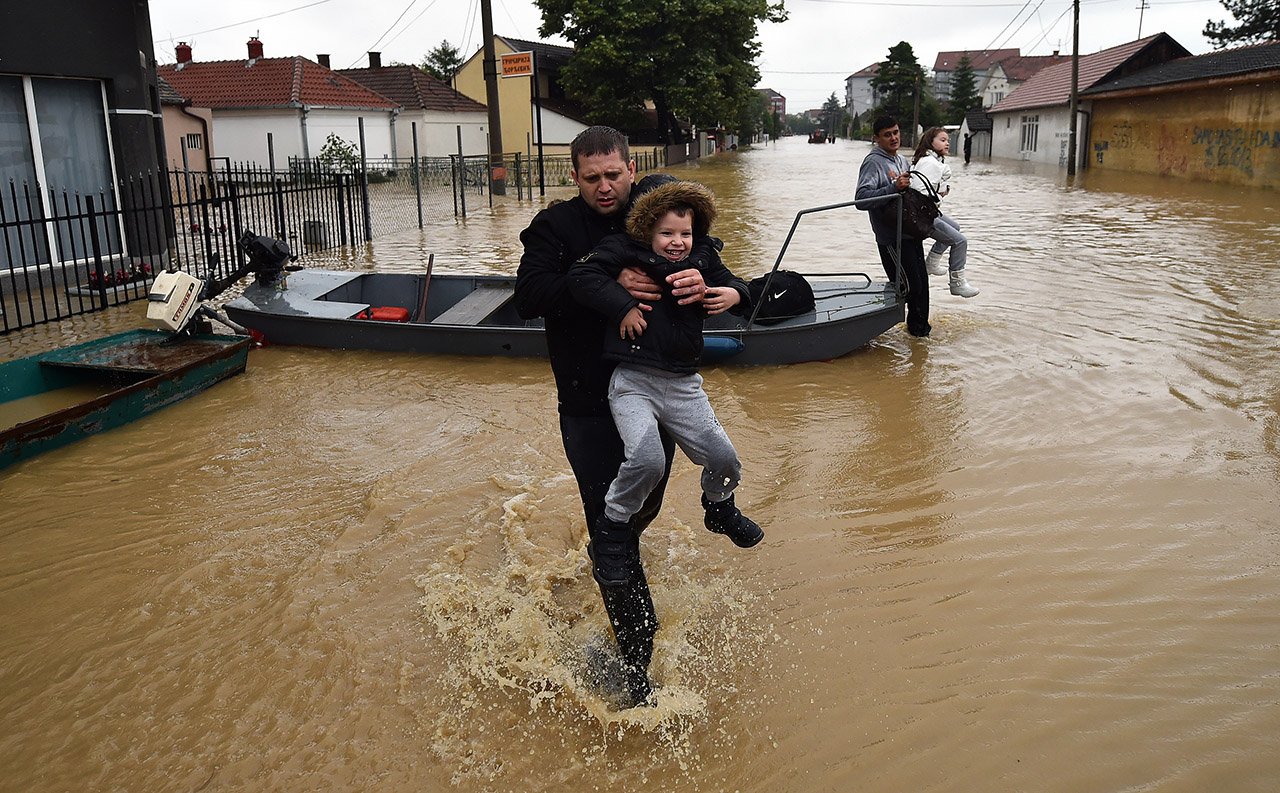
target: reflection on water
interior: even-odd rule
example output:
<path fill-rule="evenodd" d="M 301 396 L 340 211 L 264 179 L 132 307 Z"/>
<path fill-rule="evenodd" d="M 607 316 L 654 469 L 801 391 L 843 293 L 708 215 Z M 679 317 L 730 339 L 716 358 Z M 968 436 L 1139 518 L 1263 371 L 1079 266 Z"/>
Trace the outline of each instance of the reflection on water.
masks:
<path fill-rule="evenodd" d="M 896 328 L 859 353 L 829 363 L 707 372 L 707 389 L 746 464 L 739 500 L 768 531 L 763 545 L 745 552 L 702 530 L 694 466 L 677 463 L 663 516 L 646 532 L 643 548 L 662 625 L 653 669 L 663 695 L 652 711 L 613 713 L 590 673 L 607 628 L 583 553 L 584 527 L 557 433 L 546 363 L 272 348 L 254 351 L 247 373 L 150 418 L 0 471 L 0 701 L 9 717 L 0 739 L 1 788 L 624 790 L 1272 790 L 1280 780 L 1277 653 L 1280 535 L 1280 273 L 1266 251 L 1280 249 L 1276 194 L 1085 171 L 1075 182 L 1041 165 L 978 162 L 959 167 L 949 209 L 971 237 L 971 278 L 983 295 L 962 301 L 934 280 L 934 337 L 918 341 Z M 728 264 L 747 276 L 769 267 L 799 209 L 849 200 L 865 144 L 785 142 L 672 170 L 716 189 Z M 521 230 L 538 205 L 512 200 L 310 264 L 418 271 L 432 252 L 439 272 L 515 272 Z M 805 218 L 784 266 L 805 271 L 879 270 L 863 213 L 841 210 Z M 122 310 L 0 338 L 3 359 L 135 326 L 135 316 Z"/>

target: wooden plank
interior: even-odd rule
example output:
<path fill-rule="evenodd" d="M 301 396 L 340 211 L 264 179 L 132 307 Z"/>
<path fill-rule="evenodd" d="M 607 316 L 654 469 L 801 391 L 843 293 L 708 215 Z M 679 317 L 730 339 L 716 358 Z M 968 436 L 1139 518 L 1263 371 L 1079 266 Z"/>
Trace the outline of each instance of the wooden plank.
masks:
<path fill-rule="evenodd" d="M 500 286 L 480 286 L 464 298 L 434 319 L 433 324 L 477 325 L 514 297 L 514 287 L 506 285 Z"/>

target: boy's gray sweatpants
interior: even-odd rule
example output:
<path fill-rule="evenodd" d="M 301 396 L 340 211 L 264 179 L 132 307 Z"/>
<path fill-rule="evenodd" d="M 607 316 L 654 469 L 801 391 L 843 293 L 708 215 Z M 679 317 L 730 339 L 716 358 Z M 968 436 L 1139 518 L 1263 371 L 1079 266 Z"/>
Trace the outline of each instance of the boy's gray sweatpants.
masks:
<path fill-rule="evenodd" d="M 609 389 L 609 400 L 616 427 L 624 445 L 625 458 L 605 497 L 605 514 L 612 520 L 625 523 L 639 510 L 664 473 L 666 460 L 659 433 L 660 423 L 694 464 L 703 465 L 702 488 L 708 500 L 715 502 L 727 499 L 739 483 L 741 468 L 736 451 L 716 417 L 702 386 L 703 378 L 698 374 L 678 374 L 653 368 L 619 364 L 613 373 Z"/>

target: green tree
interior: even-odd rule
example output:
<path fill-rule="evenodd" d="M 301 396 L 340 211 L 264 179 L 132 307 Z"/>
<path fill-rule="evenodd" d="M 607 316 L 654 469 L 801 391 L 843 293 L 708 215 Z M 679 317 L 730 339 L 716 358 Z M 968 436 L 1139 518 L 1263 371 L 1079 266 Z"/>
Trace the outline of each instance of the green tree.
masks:
<path fill-rule="evenodd" d="M 740 111 L 734 126 L 734 131 L 741 141 L 748 143 L 754 141 L 755 137 L 762 132 L 768 133 L 769 122 L 772 115 L 768 100 L 762 92 L 755 91 L 750 99 L 740 107 Z"/>
<path fill-rule="evenodd" d="M 834 92 L 824 101 L 823 108 L 825 119 L 824 125 L 829 137 L 838 137 L 848 126 L 848 115 Z"/>
<path fill-rule="evenodd" d="M 1273 0 L 1219 0 L 1223 6 L 1239 24 L 1229 28 L 1226 22 L 1207 21 L 1202 34 L 1212 42 L 1215 49 L 1221 49 L 1234 44 L 1246 45 L 1280 40 L 1280 5 Z"/>
<path fill-rule="evenodd" d="M 923 91 L 925 82 L 925 71 L 918 62 L 910 44 L 903 41 L 889 49 L 887 59 L 881 63 L 877 75 L 870 80 L 871 86 L 881 98 L 877 109 L 883 114 L 894 116 L 904 128 L 912 121 L 917 93 Z"/>
<path fill-rule="evenodd" d="M 947 122 L 953 124 L 961 124 L 967 111 L 980 107 L 982 98 L 977 94 L 976 77 L 969 58 L 966 53 L 959 61 L 951 79 L 949 111 L 947 115 Z"/>
<path fill-rule="evenodd" d="M 335 133 L 330 133 L 315 159 L 332 170 L 348 172 L 355 172 L 360 167 L 360 157 L 358 148 L 355 144 L 341 138 Z"/>
<path fill-rule="evenodd" d="M 439 45 L 428 53 L 418 68 L 446 83 L 450 83 L 463 60 L 458 49 L 452 46 L 447 40 L 443 40 Z"/>
<path fill-rule="evenodd" d="M 710 127 L 733 122 L 753 97 L 760 74 L 755 64 L 760 52 L 756 29 L 759 22 L 781 22 L 787 18 L 780 0 L 617 0 L 608 4 L 570 0 L 534 0 L 542 15 L 541 36 L 560 35 L 574 44 L 574 53 L 559 75 L 567 92 L 585 105 L 589 121 L 626 127 L 638 124 L 645 101 L 652 100 L 657 114 L 660 134 L 669 144 L 682 139 L 677 118 L 684 118 L 699 126 Z"/>

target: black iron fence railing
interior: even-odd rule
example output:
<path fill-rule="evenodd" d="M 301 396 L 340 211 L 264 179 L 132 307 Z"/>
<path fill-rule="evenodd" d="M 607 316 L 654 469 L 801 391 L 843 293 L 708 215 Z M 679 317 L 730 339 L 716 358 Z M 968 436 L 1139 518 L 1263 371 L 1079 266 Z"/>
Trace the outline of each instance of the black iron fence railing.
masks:
<path fill-rule="evenodd" d="M 224 277 L 240 263 L 236 242 L 247 229 L 286 240 L 297 254 L 363 243 L 380 236 L 424 227 L 424 216 L 462 215 L 493 198 L 488 155 L 368 161 L 364 171 L 335 169 L 314 160 L 291 159 L 284 171 L 218 160 L 213 171 L 169 170 L 122 179 L 114 190 L 91 195 L 41 190 L 37 185 L 10 180 L 0 185 L 0 333 L 100 310 L 144 297 L 154 275 L 165 268 L 181 269 L 199 277 Z M 550 187 L 571 185 L 568 155 L 536 157 L 512 153 L 502 160 L 507 195 L 523 200 Z M 641 172 L 663 166 L 666 157 L 662 149 L 632 151 Z"/>

